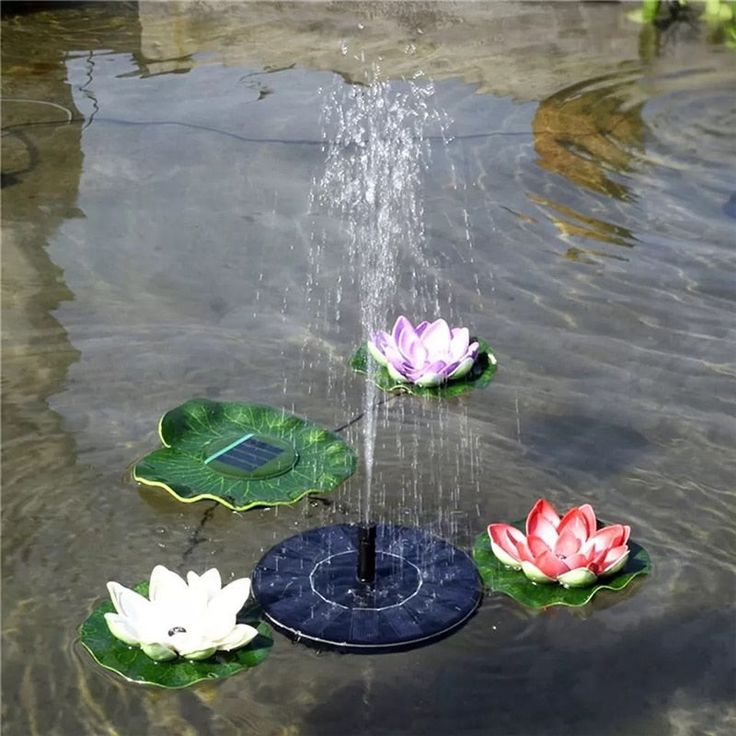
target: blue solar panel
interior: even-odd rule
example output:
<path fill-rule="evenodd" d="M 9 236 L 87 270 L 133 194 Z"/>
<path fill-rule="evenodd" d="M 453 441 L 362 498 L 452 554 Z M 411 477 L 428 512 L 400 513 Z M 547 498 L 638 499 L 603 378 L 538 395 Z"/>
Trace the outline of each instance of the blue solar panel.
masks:
<path fill-rule="evenodd" d="M 244 436 L 207 458 L 205 464 L 215 461 L 241 471 L 251 472 L 265 465 L 286 452 L 283 448 L 274 446 L 256 438 L 251 433 Z"/>

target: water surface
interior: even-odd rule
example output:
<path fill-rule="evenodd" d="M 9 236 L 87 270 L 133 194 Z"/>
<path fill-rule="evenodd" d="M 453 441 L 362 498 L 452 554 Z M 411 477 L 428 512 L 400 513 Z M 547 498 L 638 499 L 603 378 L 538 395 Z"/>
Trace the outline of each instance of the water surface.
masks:
<path fill-rule="evenodd" d="M 236 4 L 120 3 L 49 10 L 3 19 L 3 720 L 7 734 L 458 734 L 726 734 L 734 721 L 734 610 L 734 202 L 736 57 L 695 25 L 664 32 L 654 45 L 615 3 Z M 267 547 L 298 530 L 357 517 L 362 472 L 323 502 L 237 514 L 205 504 L 185 505 L 131 482 L 129 465 L 156 445 L 160 414 L 192 396 L 271 403 L 335 428 L 360 412 L 364 384 L 345 364 L 362 328 L 344 267 L 345 232 L 338 218 L 309 198 L 325 167 L 322 105 L 331 92 L 359 82 L 374 61 L 400 90 L 418 70 L 434 81 L 433 107 L 453 122 L 426 128 L 432 160 L 423 177 L 426 283 L 435 283 L 442 313 L 490 340 L 501 366 L 490 389 L 444 404 L 397 398 L 378 412 L 373 487 L 382 518 L 420 524 L 464 547 L 491 521 L 517 518 L 542 494 L 563 508 L 587 500 L 607 519 L 629 521 L 656 563 L 653 576 L 621 596 L 600 596 L 584 611 L 527 612 L 506 598 L 488 598 L 466 628 L 432 647 L 382 657 L 321 654 L 279 638 L 263 666 L 229 680 L 174 693 L 131 686 L 98 669 L 77 642 L 77 629 L 112 578 L 129 585 L 148 576 L 153 560 L 182 571 L 217 565 L 226 576 L 247 574 Z M 409 272 L 400 277 L 394 312 L 417 315 Z M 358 448 L 360 421 L 344 434 Z"/>

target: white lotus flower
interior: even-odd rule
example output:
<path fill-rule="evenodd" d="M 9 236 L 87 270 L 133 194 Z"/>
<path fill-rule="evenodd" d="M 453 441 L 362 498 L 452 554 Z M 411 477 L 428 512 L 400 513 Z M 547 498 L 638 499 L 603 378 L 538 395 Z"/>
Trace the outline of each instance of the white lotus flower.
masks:
<path fill-rule="evenodd" d="M 149 599 L 113 581 L 106 584 L 117 613 L 106 613 L 105 618 L 112 635 L 131 646 L 139 646 L 151 658 L 159 661 L 172 659 L 179 655 L 192 660 L 205 659 L 218 650 L 230 651 L 243 646 L 252 640 L 258 633 L 254 627 L 236 623 L 236 617 L 250 595 L 251 583 L 247 577 L 235 580 L 223 588 L 219 572 L 214 567 L 200 576 L 190 570 L 186 580 L 161 565 L 157 565 L 150 575 Z"/>

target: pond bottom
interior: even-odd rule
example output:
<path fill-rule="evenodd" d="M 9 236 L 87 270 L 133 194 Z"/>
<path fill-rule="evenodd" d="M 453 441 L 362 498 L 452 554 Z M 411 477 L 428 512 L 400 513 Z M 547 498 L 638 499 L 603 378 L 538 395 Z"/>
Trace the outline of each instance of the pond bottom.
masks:
<path fill-rule="evenodd" d="M 437 640 L 457 629 L 473 614 L 481 599 L 481 585 L 475 564 L 467 554 L 448 543 L 419 529 L 385 524 L 376 524 L 376 573 L 373 583 L 362 583 L 357 577 L 358 563 L 359 525 L 345 524 L 313 529 L 286 539 L 267 552 L 257 565 L 252 578 L 254 593 L 268 619 L 275 627 L 296 640 L 344 651 L 363 652 L 390 651 L 409 648 Z"/>

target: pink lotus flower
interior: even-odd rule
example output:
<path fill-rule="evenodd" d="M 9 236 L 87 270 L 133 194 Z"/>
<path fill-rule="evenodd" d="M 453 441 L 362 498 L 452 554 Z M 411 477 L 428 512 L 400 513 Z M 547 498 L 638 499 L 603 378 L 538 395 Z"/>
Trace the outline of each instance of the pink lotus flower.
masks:
<path fill-rule="evenodd" d="M 588 504 L 572 508 L 561 519 L 549 501 L 538 499 L 526 519 L 526 535 L 511 525 L 500 523 L 489 524 L 488 531 L 493 553 L 502 564 L 522 572 L 535 583 L 552 583 L 556 581 L 566 587 L 583 587 L 591 585 L 598 577 L 614 574 L 625 566 L 629 553 L 628 542 L 630 526 L 616 524 L 597 529 L 596 517 L 592 507 Z"/>
<path fill-rule="evenodd" d="M 377 331 L 368 342 L 369 352 L 378 364 L 386 367 L 392 378 L 397 381 L 412 383 L 423 387 L 436 386 L 444 382 L 465 376 L 471 369 L 478 353 L 479 345 L 477 341 L 471 342 L 468 328 L 450 328 L 445 320 L 439 319 L 431 323 L 422 320 L 415 328 L 405 316 L 399 316 L 391 332 Z"/>

